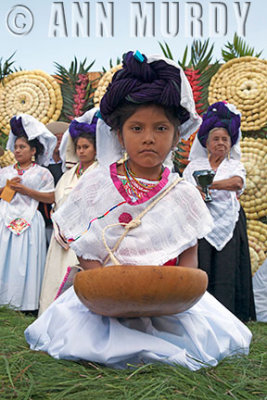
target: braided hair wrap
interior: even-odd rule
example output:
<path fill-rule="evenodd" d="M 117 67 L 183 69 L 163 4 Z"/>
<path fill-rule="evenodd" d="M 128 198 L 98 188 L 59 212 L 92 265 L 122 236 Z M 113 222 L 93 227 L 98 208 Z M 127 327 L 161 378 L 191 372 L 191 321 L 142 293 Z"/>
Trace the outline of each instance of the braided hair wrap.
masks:
<path fill-rule="evenodd" d="M 175 109 L 178 118 L 181 124 L 180 133 L 183 138 L 187 138 L 197 129 L 200 124 L 201 120 L 195 111 L 195 105 L 191 88 L 189 83 L 182 69 L 174 62 L 161 56 L 153 56 L 147 57 L 143 55 L 143 63 L 134 57 L 134 53 L 131 51 L 123 55 L 123 68 L 119 70 L 114 74 L 111 82 L 108 87 L 106 92 L 101 101 L 100 106 L 101 115 L 106 124 L 111 125 L 110 116 L 121 104 L 136 104 L 140 105 L 149 103 L 171 108 Z"/>
<path fill-rule="evenodd" d="M 208 137 L 210 131 L 215 128 L 222 128 L 226 129 L 231 139 L 231 146 L 233 146 L 237 141 L 239 135 L 239 131 L 241 122 L 240 114 L 233 113 L 224 102 L 217 102 L 208 107 L 207 112 L 203 116 L 203 120 L 198 132 L 198 138 L 202 146 L 206 147 L 206 144 Z"/>

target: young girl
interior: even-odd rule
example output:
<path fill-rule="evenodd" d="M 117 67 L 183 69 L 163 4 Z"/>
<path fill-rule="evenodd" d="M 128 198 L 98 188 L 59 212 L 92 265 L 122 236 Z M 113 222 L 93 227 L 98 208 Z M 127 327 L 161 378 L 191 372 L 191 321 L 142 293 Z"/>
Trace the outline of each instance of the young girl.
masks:
<path fill-rule="evenodd" d="M 129 222 L 150 206 L 177 178 L 177 174 L 171 173 L 164 163 L 178 139 L 178 130 L 182 135 L 186 131 L 189 135 L 199 126 L 199 120 L 195 112 L 191 89 L 182 70 L 172 61 L 159 57 L 147 58 L 139 53 L 128 52 L 124 57 L 123 69 L 116 73 L 100 105 L 103 121 L 99 121 L 97 131 L 97 145 L 99 166 L 79 182 L 64 205 L 55 213 L 54 218 L 66 240 L 75 251 L 84 269 L 99 267 L 112 264 L 102 240 L 103 229 L 109 225 Z M 72 287 L 57 299 L 24 333 L 32 349 L 46 351 L 53 357 L 76 360 L 83 359 L 116 367 L 126 367 L 128 363 L 151 362 L 159 361 L 172 364 L 180 364 L 193 370 L 209 365 L 214 366 L 227 355 L 248 352 L 251 333 L 243 324 L 207 292 L 196 305 L 186 311 L 176 315 L 148 318 L 109 318 L 93 313 L 80 302 Z M 140 224 L 126 235 L 114 255 L 121 264 L 144 265 L 177 264 L 190 267 L 197 267 L 197 238 L 202 237 L 213 227 L 211 217 L 197 189 L 192 185 L 182 180 L 171 189 L 166 196 L 151 208 L 143 217 Z M 105 238 L 109 248 L 113 247 L 124 231 L 124 226 L 116 225 L 105 231 Z M 128 157 L 126 161 L 117 163 L 126 150 Z"/>
<path fill-rule="evenodd" d="M 48 165 L 51 156 L 56 143 L 56 138 L 43 124 L 30 115 L 23 114 L 17 117 L 13 117 L 10 122 L 11 130 L 7 146 L 15 153 L 16 163 L 0 170 L 0 192 L 3 192 L 7 180 L 11 181 L 9 187 L 14 190 L 14 195 L 10 202 L 3 199 L 0 202 L 0 239 L 1 243 L 0 254 L 0 304 L 5 304 L 24 311 L 38 310 L 40 292 L 45 263 L 46 251 L 45 228 L 43 217 L 37 209 L 39 201 L 46 203 L 54 203 L 54 181 L 51 173 L 41 165 Z"/>

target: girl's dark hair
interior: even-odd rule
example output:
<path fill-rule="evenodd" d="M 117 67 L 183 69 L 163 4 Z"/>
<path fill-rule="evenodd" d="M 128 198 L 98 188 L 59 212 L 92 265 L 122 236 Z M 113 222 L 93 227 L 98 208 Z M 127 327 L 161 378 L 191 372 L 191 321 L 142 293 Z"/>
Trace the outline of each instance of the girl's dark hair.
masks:
<path fill-rule="evenodd" d="M 24 139 L 24 140 L 31 148 L 35 148 L 36 149 L 35 158 L 37 159 L 38 157 L 44 153 L 44 147 L 37 138 L 34 139 L 29 141 L 27 137 L 23 134 L 18 134 L 15 140 L 15 142 L 20 138 Z"/>
<path fill-rule="evenodd" d="M 130 104 L 125 102 L 120 105 L 109 117 L 110 125 L 112 129 L 122 131 L 123 126 L 127 119 L 131 117 L 140 107 L 147 107 L 152 105 L 154 106 L 161 107 L 164 111 L 167 118 L 171 122 L 175 129 L 175 133 L 179 133 L 180 120 L 177 116 L 177 110 L 173 107 L 166 107 L 159 105 L 155 105 L 154 103 L 138 104 Z"/>
<path fill-rule="evenodd" d="M 73 140 L 75 148 L 76 151 L 76 149 L 78 140 L 80 139 L 78 138 L 84 138 L 91 142 L 93 144 L 95 151 L 96 149 L 96 138 L 95 134 L 94 134 L 87 132 L 82 132 L 78 135 L 80 136 L 75 137 Z"/>

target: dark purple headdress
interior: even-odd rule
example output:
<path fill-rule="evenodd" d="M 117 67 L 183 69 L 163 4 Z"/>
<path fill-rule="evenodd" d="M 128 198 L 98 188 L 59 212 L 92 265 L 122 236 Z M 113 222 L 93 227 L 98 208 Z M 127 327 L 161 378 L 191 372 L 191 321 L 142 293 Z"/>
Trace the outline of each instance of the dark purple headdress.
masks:
<path fill-rule="evenodd" d="M 74 119 L 71 123 L 69 127 L 69 131 L 72 138 L 73 139 L 77 139 L 80 135 L 82 133 L 88 133 L 92 135 L 92 137 L 95 137 L 96 133 L 96 127 L 98 118 L 95 114 L 90 124 L 88 124 L 84 122 L 78 122 L 78 121 Z"/>
<path fill-rule="evenodd" d="M 182 124 L 190 118 L 189 112 L 181 106 L 181 83 L 180 70 L 174 66 L 167 63 L 163 60 L 158 60 L 148 63 L 146 56 L 138 52 L 134 53 L 131 51 L 123 55 L 123 68 L 119 70 L 114 74 L 111 82 L 108 87 L 106 92 L 101 101 L 100 106 L 101 115 L 104 121 L 109 125 L 109 115 L 119 106 L 123 103 L 135 104 L 154 103 L 162 106 L 173 107 L 177 109 L 177 116 Z"/>
<path fill-rule="evenodd" d="M 217 102 L 208 107 L 207 112 L 203 116 L 203 120 L 198 132 L 198 138 L 202 146 L 206 148 L 207 139 L 210 131 L 215 128 L 222 128 L 226 129 L 231 139 L 231 144 L 232 146 L 236 143 L 238 138 L 241 121 L 240 115 L 234 113 L 227 107 L 227 103 L 223 102 Z"/>
<path fill-rule="evenodd" d="M 12 117 L 10 121 L 10 125 L 12 133 L 16 136 L 23 136 L 27 138 L 27 135 L 22 123 L 22 118 L 20 117 L 17 118 L 15 115 L 14 117 Z"/>

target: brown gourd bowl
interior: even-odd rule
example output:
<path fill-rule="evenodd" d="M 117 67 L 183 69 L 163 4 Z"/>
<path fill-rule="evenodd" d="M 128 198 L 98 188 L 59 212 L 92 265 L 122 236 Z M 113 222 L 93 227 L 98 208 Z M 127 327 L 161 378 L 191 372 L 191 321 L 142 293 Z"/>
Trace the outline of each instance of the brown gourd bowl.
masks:
<path fill-rule="evenodd" d="M 206 290 L 208 281 L 207 274 L 203 271 L 199 269 L 182 267 L 183 266 L 149 266 L 119 265 L 82 271 L 76 274 L 74 282 L 74 289 L 81 302 L 93 312 L 104 316 L 115 317 L 134 317 L 170 315 L 183 312 L 191 307 L 199 300 Z"/>

